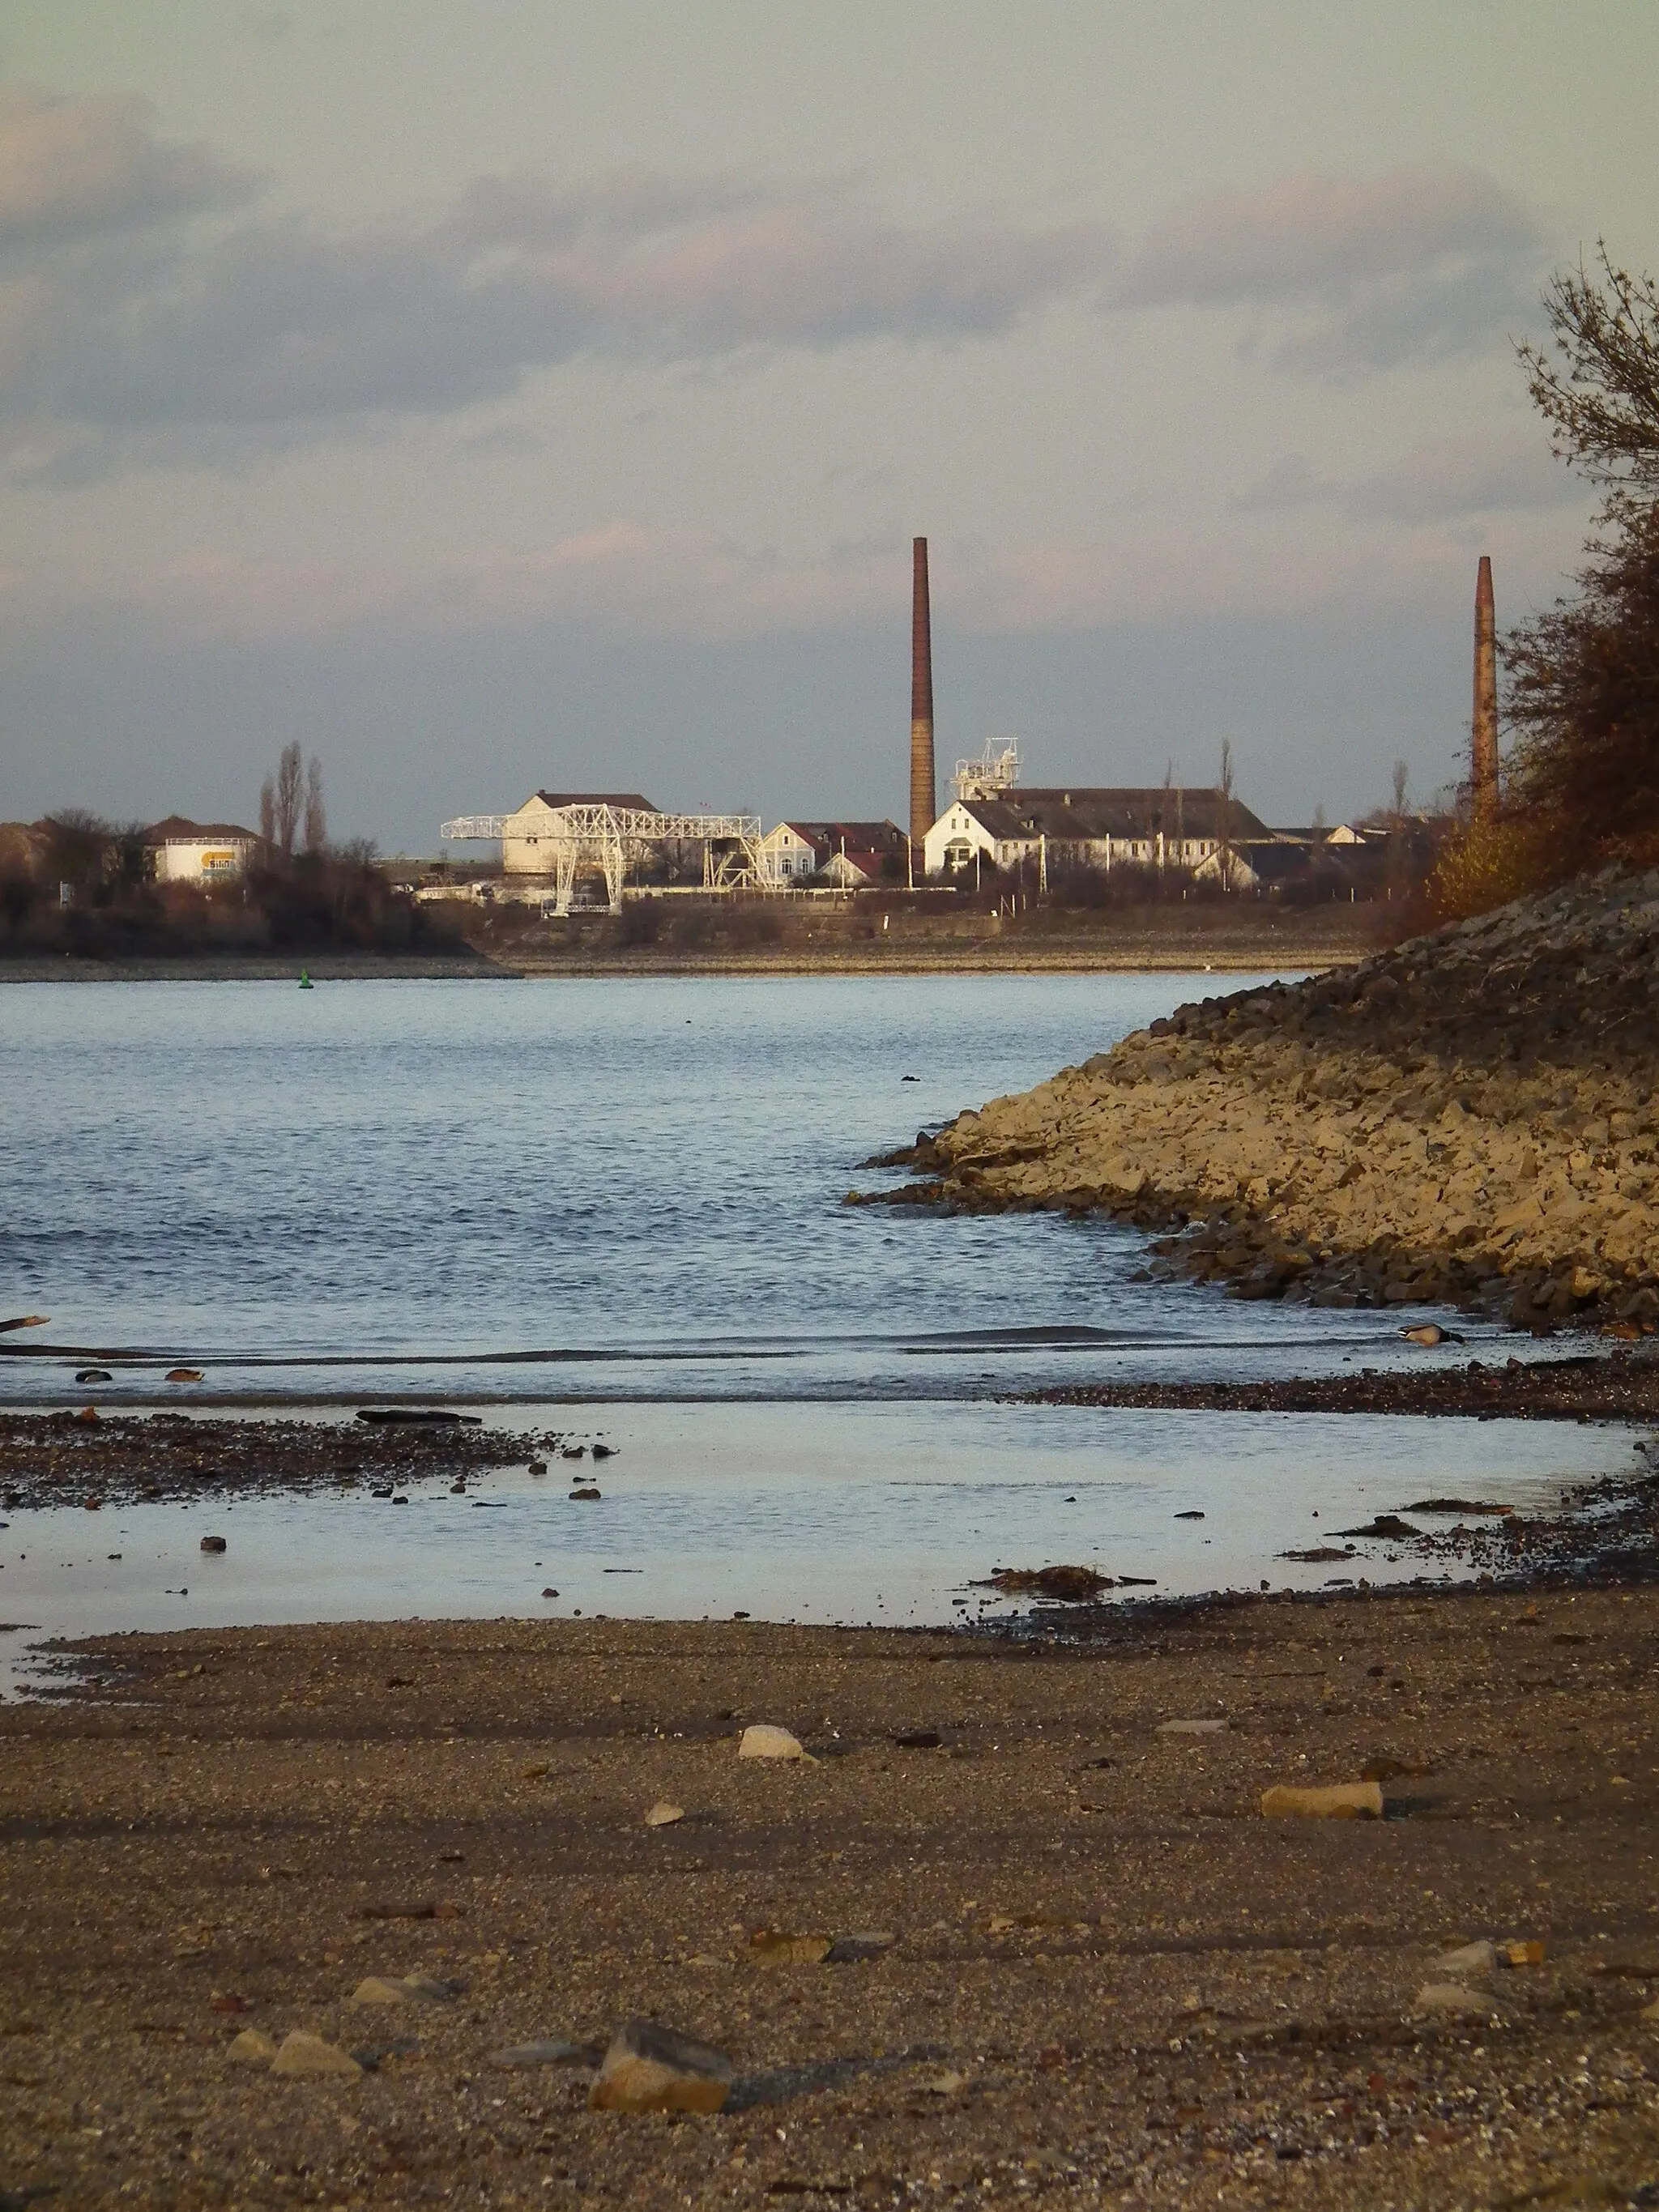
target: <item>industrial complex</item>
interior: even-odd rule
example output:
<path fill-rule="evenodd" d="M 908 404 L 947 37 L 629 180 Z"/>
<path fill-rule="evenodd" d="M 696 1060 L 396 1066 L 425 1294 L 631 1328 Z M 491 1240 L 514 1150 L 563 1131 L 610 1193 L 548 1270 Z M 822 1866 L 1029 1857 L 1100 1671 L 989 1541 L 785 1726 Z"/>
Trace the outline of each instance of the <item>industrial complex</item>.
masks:
<path fill-rule="evenodd" d="M 641 793 L 535 791 L 511 814 L 456 816 L 441 826 L 444 842 L 491 842 L 500 846 L 500 873 L 473 884 L 474 895 L 531 903 L 558 915 L 600 902 L 617 913 L 629 893 L 799 895 L 913 890 L 1010 874 L 1042 890 L 1054 873 L 1130 869 L 1177 874 L 1225 890 L 1271 891 L 1387 841 L 1388 829 L 1352 823 L 1273 828 L 1233 796 L 1228 777 L 1214 787 L 1040 787 L 1023 785 L 1018 742 L 988 742 L 979 759 L 957 761 L 947 805 L 937 807 L 930 592 L 927 539 L 914 540 L 908 829 L 884 820 L 783 819 L 767 830 L 758 815 L 667 811 Z M 1478 810 L 1490 805 L 1497 785 L 1491 562 L 1482 556 L 1478 583 L 1472 789 Z"/>

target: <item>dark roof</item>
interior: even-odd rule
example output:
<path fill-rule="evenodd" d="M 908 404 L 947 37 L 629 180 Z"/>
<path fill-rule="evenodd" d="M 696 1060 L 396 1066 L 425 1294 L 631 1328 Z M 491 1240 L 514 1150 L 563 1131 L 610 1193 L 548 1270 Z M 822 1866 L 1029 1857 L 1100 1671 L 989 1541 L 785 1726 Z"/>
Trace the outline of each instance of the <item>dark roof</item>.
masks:
<path fill-rule="evenodd" d="M 187 842 L 234 840 L 258 842 L 257 833 L 241 826 L 226 823 L 204 823 L 174 814 L 154 824 L 144 832 L 144 844 L 154 847 L 173 842 Z"/>
<path fill-rule="evenodd" d="M 844 842 L 847 851 L 882 852 L 901 849 L 906 842 L 904 833 L 888 818 L 878 821 L 830 821 L 789 818 L 787 825 L 812 843 L 832 851 L 839 849 Z"/>
<path fill-rule="evenodd" d="M 1166 837 L 1218 838 L 1222 795 L 1213 788 L 1098 787 L 1074 787 L 1018 789 L 1001 799 L 953 801 L 966 805 L 993 838 L 1013 842 L 1042 835 L 1060 842 L 1148 839 L 1162 830 Z M 1270 837 L 1267 826 L 1236 798 L 1230 801 L 1230 837 L 1235 842 Z"/>
<path fill-rule="evenodd" d="M 539 790 L 534 794 L 550 806 L 556 809 L 571 805 L 608 805 L 615 809 L 655 812 L 659 811 L 653 803 L 640 793 L 561 793 Z"/>
<path fill-rule="evenodd" d="M 1261 882 L 1284 883 L 1315 872 L 1316 859 L 1315 849 L 1308 845 L 1275 836 L 1264 840 L 1245 840 L 1234 848 L 1237 854 Z M 1322 848 L 1317 857 L 1322 860 L 1325 856 Z"/>

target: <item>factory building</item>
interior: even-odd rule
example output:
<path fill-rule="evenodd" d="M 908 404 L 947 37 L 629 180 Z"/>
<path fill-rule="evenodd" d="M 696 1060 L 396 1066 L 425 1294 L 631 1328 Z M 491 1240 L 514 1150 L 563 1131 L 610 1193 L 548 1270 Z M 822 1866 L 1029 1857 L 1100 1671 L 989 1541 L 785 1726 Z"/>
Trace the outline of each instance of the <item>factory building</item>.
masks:
<path fill-rule="evenodd" d="M 1017 788 L 1011 781 L 994 795 L 958 795 L 939 817 L 925 839 L 926 873 L 947 878 L 987 864 L 1005 872 L 1027 866 L 1056 869 L 1085 866 L 1105 870 L 1121 866 L 1171 867 L 1197 873 L 1218 867 L 1221 848 L 1273 842 L 1274 835 L 1249 808 L 1212 789 L 1176 790 L 1167 787 Z"/>
<path fill-rule="evenodd" d="M 144 848 L 150 872 L 156 881 L 205 884 L 228 879 L 243 872 L 257 853 L 260 841 L 256 832 L 229 823 L 201 823 L 176 814 L 154 824 L 144 834 Z"/>

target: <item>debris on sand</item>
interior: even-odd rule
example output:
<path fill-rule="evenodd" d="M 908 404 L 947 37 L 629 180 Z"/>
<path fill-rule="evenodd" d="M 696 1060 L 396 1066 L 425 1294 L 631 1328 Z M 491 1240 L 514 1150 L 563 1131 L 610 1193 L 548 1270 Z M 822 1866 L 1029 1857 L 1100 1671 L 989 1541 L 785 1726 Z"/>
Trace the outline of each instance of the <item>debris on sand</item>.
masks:
<path fill-rule="evenodd" d="M 1416 1539 L 1425 1533 L 1395 1514 L 1380 1514 L 1366 1525 L 1335 1531 L 1339 1536 L 1346 1538 L 1390 1539 L 1399 1540 Z"/>
<path fill-rule="evenodd" d="M 998 1569 L 988 1579 L 971 1584 L 972 1588 L 991 1587 L 1005 1594 L 1033 1594 L 1072 1601 L 1086 1600 L 1115 1585 L 1112 1579 L 1088 1567 L 1073 1565 L 1060 1565 L 1036 1570 Z"/>
<path fill-rule="evenodd" d="M 448 1409 L 416 1407 L 359 1408 L 356 1418 L 361 1422 L 374 1425 L 468 1425 L 483 1426 L 482 1417 L 460 1413 Z"/>

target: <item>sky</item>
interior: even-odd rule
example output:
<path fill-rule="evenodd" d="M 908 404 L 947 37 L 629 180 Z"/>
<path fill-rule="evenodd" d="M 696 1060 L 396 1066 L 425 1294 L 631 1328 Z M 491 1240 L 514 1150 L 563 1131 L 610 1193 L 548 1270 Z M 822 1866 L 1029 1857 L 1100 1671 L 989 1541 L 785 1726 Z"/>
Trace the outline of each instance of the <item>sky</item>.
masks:
<path fill-rule="evenodd" d="M 259 783 L 290 738 L 322 760 L 333 834 L 430 854 L 446 815 L 511 810 L 534 787 L 642 790 L 661 806 L 902 818 L 907 805 L 910 538 L 930 539 L 940 799 L 953 760 L 1016 737 L 1033 784 L 1210 782 L 1228 739 L 1242 799 L 1271 821 L 1333 820 L 1383 801 L 1398 758 L 1421 801 L 1458 776 L 1467 741 L 1474 569 L 1492 555 L 1501 624 L 1568 590 L 1593 506 L 1530 410 L 1514 345 L 1545 337 L 1541 288 L 1602 237 L 1626 264 L 1659 267 L 1659 11 L 1647 0 L 0 0 L 0 819 L 77 805 L 114 817 L 255 821 Z"/>

